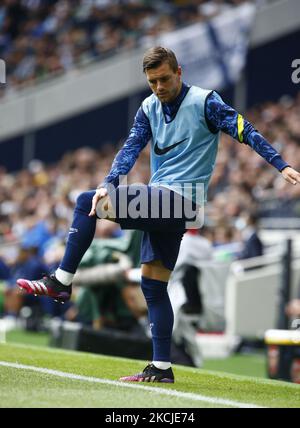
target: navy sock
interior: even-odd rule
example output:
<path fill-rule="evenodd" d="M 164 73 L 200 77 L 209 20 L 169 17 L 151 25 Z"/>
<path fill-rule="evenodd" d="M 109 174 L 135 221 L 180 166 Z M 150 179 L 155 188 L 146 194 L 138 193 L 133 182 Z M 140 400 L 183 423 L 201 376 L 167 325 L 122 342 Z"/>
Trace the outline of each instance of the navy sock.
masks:
<path fill-rule="evenodd" d="M 89 248 L 94 237 L 97 219 L 96 216 L 90 217 L 88 215 L 92 205 L 92 199 L 96 191 L 90 191 L 80 194 L 77 200 L 72 224 L 70 230 L 63 259 L 59 267 L 63 270 L 71 273 L 75 273 L 80 262 L 87 249 Z"/>
<path fill-rule="evenodd" d="M 153 361 L 161 361 L 170 362 L 171 358 L 170 354 L 171 350 L 171 341 L 174 318 L 173 312 L 167 289 L 168 283 L 148 278 L 142 276 L 141 285 L 148 307 L 148 316 L 152 335 L 153 349 Z"/>

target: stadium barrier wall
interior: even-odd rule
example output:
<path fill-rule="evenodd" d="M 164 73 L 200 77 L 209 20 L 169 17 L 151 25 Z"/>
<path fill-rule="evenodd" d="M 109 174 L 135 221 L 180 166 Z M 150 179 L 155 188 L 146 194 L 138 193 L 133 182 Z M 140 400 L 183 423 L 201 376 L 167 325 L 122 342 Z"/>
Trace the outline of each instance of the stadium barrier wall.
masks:
<path fill-rule="evenodd" d="M 230 336 L 239 336 L 249 339 L 263 339 L 266 330 L 277 328 L 279 311 L 281 282 L 282 276 L 282 255 L 266 257 L 264 256 L 247 261 L 235 262 L 231 265 L 230 272 L 226 282 L 225 305 L 225 318 L 226 326 L 225 333 Z M 291 266 L 291 298 L 296 298 L 299 292 L 300 278 L 300 255 L 298 254 L 293 259 Z"/>

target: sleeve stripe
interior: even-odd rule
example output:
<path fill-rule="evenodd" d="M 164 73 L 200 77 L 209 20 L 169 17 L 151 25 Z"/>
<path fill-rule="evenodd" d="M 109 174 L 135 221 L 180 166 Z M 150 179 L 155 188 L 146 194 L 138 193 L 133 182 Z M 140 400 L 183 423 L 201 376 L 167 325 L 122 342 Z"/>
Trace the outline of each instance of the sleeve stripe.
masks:
<path fill-rule="evenodd" d="M 242 115 L 238 114 L 238 138 L 241 143 L 243 142 L 243 138 L 244 124 L 244 120 Z"/>

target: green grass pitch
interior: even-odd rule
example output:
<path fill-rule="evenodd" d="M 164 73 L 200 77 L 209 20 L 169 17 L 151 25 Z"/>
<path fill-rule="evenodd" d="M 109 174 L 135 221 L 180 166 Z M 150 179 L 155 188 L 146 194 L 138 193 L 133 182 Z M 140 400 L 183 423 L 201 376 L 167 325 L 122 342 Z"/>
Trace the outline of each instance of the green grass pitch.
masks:
<path fill-rule="evenodd" d="M 120 376 L 134 373 L 144 368 L 146 362 L 104 356 L 78 352 L 73 352 L 37 346 L 10 344 L 0 344 L 0 407 L 86 407 L 115 408 L 193 408 L 216 407 L 300 407 L 300 386 L 288 383 L 235 375 L 174 365 L 174 370 L 176 381 L 174 385 L 158 384 L 122 383 L 116 382 Z"/>

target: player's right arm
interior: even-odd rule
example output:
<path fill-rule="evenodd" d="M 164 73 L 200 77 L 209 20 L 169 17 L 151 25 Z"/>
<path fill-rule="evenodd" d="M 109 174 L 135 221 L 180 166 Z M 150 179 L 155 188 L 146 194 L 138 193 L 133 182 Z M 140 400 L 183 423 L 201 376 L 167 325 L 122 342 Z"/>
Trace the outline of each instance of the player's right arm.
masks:
<path fill-rule="evenodd" d="M 135 117 L 133 126 L 130 131 L 129 135 L 123 146 L 116 156 L 113 162 L 109 174 L 105 177 L 104 182 L 99 185 L 93 198 L 91 211 L 88 216 L 92 216 L 96 214 L 96 206 L 100 199 L 107 195 L 107 186 L 110 184 L 116 187 L 119 185 L 119 177 L 127 175 L 134 165 L 140 153 L 152 137 L 152 133 L 149 120 L 141 107 L 140 107 Z"/>

